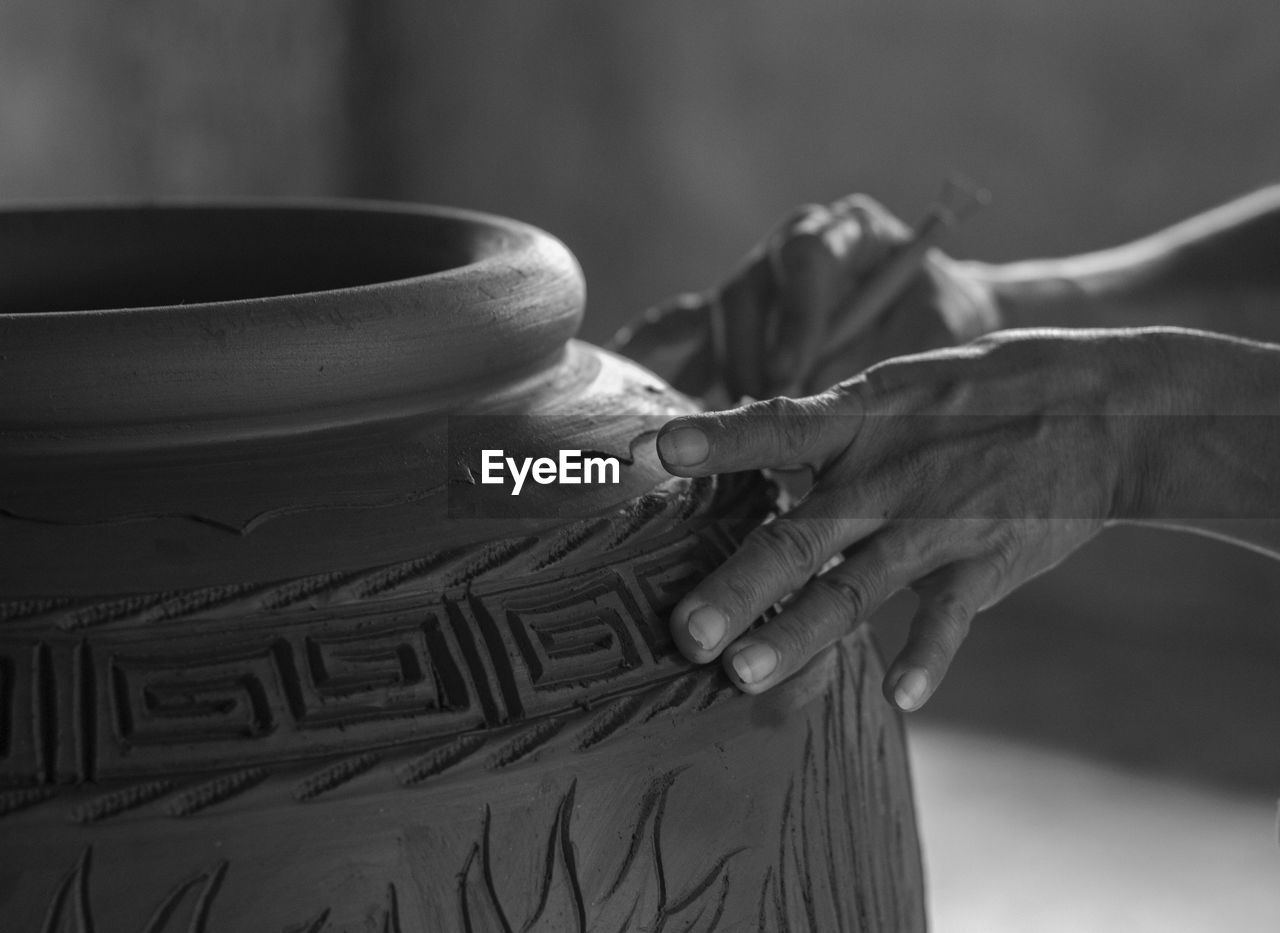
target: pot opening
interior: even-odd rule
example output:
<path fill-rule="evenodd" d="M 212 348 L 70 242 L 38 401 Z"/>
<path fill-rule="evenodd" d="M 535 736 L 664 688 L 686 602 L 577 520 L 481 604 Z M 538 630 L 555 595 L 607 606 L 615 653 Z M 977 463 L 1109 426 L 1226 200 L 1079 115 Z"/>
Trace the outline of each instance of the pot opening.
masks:
<path fill-rule="evenodd" d="M 206 207 L 109 207 L 0 212 L 0 313 L 38 313 L 137 308 L 276 297 L 368 285 L 438 273 L 470 264 L 494 252 L 506 233 L 469 218 L 384 210 L 332 207 L 210 206 Z"/>

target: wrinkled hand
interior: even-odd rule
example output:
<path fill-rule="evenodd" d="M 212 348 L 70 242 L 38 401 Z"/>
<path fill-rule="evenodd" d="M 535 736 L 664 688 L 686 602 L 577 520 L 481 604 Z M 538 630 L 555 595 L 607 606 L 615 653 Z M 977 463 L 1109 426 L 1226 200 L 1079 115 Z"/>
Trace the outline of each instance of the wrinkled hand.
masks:
<path fill-rule="evenodd" d="M 682 295 L 649 310 L 614 339 L 613 347 L 654 370 L 682 391 L 700 396 L 714 380 L 722 381 L 731 398 L 802 394 L 825 388 L 887 358 L 961 343 L 999 328 L 999 313 L 986 285 L 967 265 L 932 250 L 915 283 L 885 312 L 839 346 L 829 342 L 852 307 L 861 284 L 910 236 L 910 231 L 881 205 L 864 195 L 851 195 L 827 205 L 807 205 L 796 209 L 749 253 L 736 272 L 719 287 L 707 293 Z"/>
<path fill-rule="evenodd" d="M 959 348 L 888 361 L 820 395 L 796 400 L 777 398 L 730 411 L 684 417 L 668 423 L 659 434 L 658 450 L 668 471 L 686 477 L 756 469 L 808 467 L 816 477 L 811 491 L 794 509 L 751 533 L 736 553 L 685 597 L 672 612 L 671 628 L 679 650 L 696 663 L 721 657 L 728 673 L 746 692 L 757 693 L 778 683 L 905 587 L 920 597 L 906 646 L 885 675 L 885 694 L 902 709 L 916 709 L 936 690 L 976 614 L 1087 542 L 1126 505 L 1133 476 L 1143 474 L 1140 420 L 1107 414 L 1142 410 L 1159 383 L 1161 356 L 1144 332 L 1082 331 L 1006 331 Z M 752 622 L 781 601 L 781 612 L 752 630 Z"/>

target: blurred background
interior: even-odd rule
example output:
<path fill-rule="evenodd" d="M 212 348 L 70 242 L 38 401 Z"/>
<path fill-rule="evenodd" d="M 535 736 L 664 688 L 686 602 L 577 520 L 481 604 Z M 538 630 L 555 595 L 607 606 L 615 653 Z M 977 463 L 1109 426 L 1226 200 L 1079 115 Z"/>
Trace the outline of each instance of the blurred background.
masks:
<path fill-rule="evenodd" d="M 992 189 L 995 203 L 952 240 L 954 254 L 996 261 L 1080 251 L 1118 243 L 1280 178 L 1280 17 L 1272 0 L 960 0 L 755 0 L 645 3 L 278 0 L 269 4 L 208 0 L 7 0 L 0 8 L 0 201 L 247 195 L 348 195 L 441 203 L 493 211 L 535 223 L 561 237 L 581 260 L 589 287 L 584 337 L 600 342 L 630 315 L 672 293 L 714 284 L 790 206 L 865 190 L 913 222 L 955 168 Z M 1259 556 L 1193 537 L 1118 529 L 981 618 L 942 691 L 909 723 L 936 931 L 1280 929 L 1280 864 L 1275 815 L 1280 772 L 1280 567 Z M 881 614 L 887 647 L 901 640 L 906 599 Z"/>

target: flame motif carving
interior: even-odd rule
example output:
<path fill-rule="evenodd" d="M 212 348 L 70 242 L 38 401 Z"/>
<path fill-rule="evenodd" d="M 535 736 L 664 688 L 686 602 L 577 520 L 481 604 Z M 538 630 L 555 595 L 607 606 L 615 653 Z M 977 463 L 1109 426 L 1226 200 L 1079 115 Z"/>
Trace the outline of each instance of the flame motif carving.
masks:
<path fill-rule="evenodd" d="M 820 676 L 825 687 L 805 700 L 803 715 L 772 735 L 780 763 L 767 784 L 751 785 L 748 759 L 736 757 L 737 779 L 751 800 L 709 798 L 708 772 L 726 765 L 685 759 L 677 765 L 645 764 L 646 771 L 599 771 L 599 784 L 576 764 L 583 753 L 613 756 L 601 747 L 627 728 L 661 712 L 676 730 L 724 696 L 719 676 L 703 669 L 570 717 L 570 723 L 523 723 L 465 744 L 450 743 L 404 762 L 365 756 L 344 759 L 302 780 L 280 775 L 277 806 L 324 808 L 334 785 L 383 769 L 392 780 L 378 792 L 415 797 L 406 811 L 459 804 L 458 790 L 499 770 L 522 771 L 521 785 L 540 796 L 480 795 L 437 833 L 429 820 L 397 824 L 403 857 L 384 864 L 384 874 L 354 872 L 350 885 L 299 886 L 288 893 L 270 889 L 269 920 L 240 898 L 264 892 L 252 855 L 242 845 L 215 862 L 186 861 L 164 888 L 147 890 L 150 875 L 127 875 L 128 897 L 103 887 L 128 872 L 101 859 L 124 853 L 107 843 L 80 849 L 73 866 L 43 883 L 37 902 L 43 907 L 40 933 L 222 933 L 243 929 L 249 917 L 263 933 L 342 933 L 360 912 L 359 929 L 395 933 L 424 928 L 481 933 L 690 933 L 924 930 L 920 872 L 910 800 L 899 792 L 907 761 L 891 720 L 882 717 L 878 666 L 864 632 L 835 645 Z M 78 827 L 130 810 L 124 797 L 70 812 Z M 194 788 L 212 801 L 257 773 L 227 783 Z M 731 720 L 749 700 L 734 692 L 719 714 Z M 709 822 L 689 824 L 690 816 L 708 807 Z M 745 818 L 751 829 L 724 829 L 730 821 Z M 338 798 L 338 808 L 362 800 L 356 794 Z M 328 870 L 344 864 L 340 845 Z M 106 877 L 91 877 L 97 857 Z"/>
<path fill-rule="evenodd" d="M 228 869 L 228 863 L 223 860 L 175 885 L 158 903 L 138 933 L 213 933 L 209 923 L 214 904 Z M 40 933 L 94 933 L 98 931 L 90 888 L 93 847 L 85 849 L 77 863 L 54 891 Z M 394 884 L 388 883 L 385 906 L 380 928 L 383 933 L 402 933 L 397 892 Z M 282 933 L 324 933 L 331 910 L 326 908 L 307 921 L 287 927 Z"/>
<path fill-rule="evenodd" d="M 220 861 L 212 867 L 180 882 L 158 904 L 142 928 L 142 933 L 206 933 L 209 914 L 228 867 L 227 861 Z M 66 876 L 53 895 L 41 933 L 93 933 L 96 928 L 90 886 L 92 846 L 85 849 L 76 865 Z"/>
<path fill-rule="evenodd" d="M 664 933 L 678 929 L 683 933 L 713 933 L 718 929 L 729 893 L 728 865 L 742 848 L 723 853 L 704 874 L 677 894 L 671 892 L 663 858 L 661 835 L 668 795 L 680 771 L 666 772 L 654 780 L 642 798 L 631 836 L 631 843 L 611 885 L 594 896 L 584 889 L 571 827 L 577 784 L 576 780 L 560 800 L 541 857 L 539 891 L 513 891 L 496 882 L 493 862 L 491 812 L 486 808 L 481 839 L 474 844 L 459 874 L 458 910 L 464 933 L 621 933 L 635 929 Z M 524 912 L 523 922 L 512 922 Z"/>

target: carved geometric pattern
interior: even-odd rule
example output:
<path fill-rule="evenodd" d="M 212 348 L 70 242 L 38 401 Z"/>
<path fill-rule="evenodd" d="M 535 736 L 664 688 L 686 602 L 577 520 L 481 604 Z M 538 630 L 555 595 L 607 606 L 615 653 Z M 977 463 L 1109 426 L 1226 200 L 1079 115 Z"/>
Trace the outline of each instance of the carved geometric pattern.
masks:
<path fill-rule="evenodd" d="M 693 668 L 670 680 L 630 693 L 595 708 L 578 707 L 547 716 L 527 719 L 507 727 L 467 733 L 424 750 L 420 744 L 401 748 L 394 754 L 366 754 L 333 758 L 298 782 L 290 778 L 289 797 L 302 803 L 329 792 L 377 768 L 397 785 L 412 787 L 466 765 L 496 771 L 537 757 L 545 747 L 554 744 L 558 753 L 585 752 L 663 714 L 673 723 L 740 694 L 717 667 Z M 157 802 L 161 812 L 177 817 L 200 812 L 235 797 L 272 777 L 269 768 L 253 767 L 227 772 L 194 784 L 165 779 L 126 783 L 114 781 L 99 786 L 116 788 L 80 799 L 66 810 L 67 820 L 88 826 Z M 0 817 L 49 801 L 75 788 L 44 785 L 0 792 Z"/>
<path fill-rule="evenodd" d="M 41 652 L 38 644 L 33 642 L 0 643 L 0 783 L 30 783 L 41 779 L 44 769 L 42 738 L 46 713 L 39 708 L 40 660 Z"/>
<path fill-rule="evenodd" d="M 438 929 L 543 931 L 649 929 L 706 933 L 758 929 L 922 930 L 909 801 L 899 780 L 892 719 L 881 718 L 877 671 L 865 671 L 866 651 L 841 647 L 834 677 L 791 733 L 793 781 L 753 797 L 775 820 L 761 833 L 689 850 L 689 811 L 671 768 L 621 780 L 641 797 L 595 793 L 591 808 L 576 810 L 589 785 L 557 777 L 632 758 L 627 736 L 686 736 L 687 720 L 724 702 L 725 723 L 756 718 L 749 704 L 716 666 L 692 668 L 670 650 L 665 629 L 671 601 L 719 558 L 715 524 L 633 542 L 630 549 L 512 580 L 495 580 L 437 591 L 431 599 L 371 599 L 319 609 L 293 608 L 224 625 L 174 623 L 7 638 L 0 650 L 0 713 L 26 702 L 37 774 L 45 780 L 61 770 L 54 762 L 84 761 L 94 784 L 16 787 L 4 828 L 16 838 L 44 839 L 46 829 L 116 856 L 121 838 L 196 840 L 201 853 L 130 881 L 128 907 L 107 884 L 106 860 L 95 884 L 87 849 L 59 844 L 60 868 L 29 894 L 49 929 L 239 929 L 238 892 L 283 892 L 300 880 L 310 886 L 269 929 L 337 933 L 362 909 L 365 929 L 417 929 L 420 911 L 457 909 Z M 267 834 L 310 807 L 322 822 L 334 813 L 443 812 L 478 786 L 516 788 L 532 809 L 504 829 L 499 808 L 475 811 L 475 837 L 418 821 L 420 853 L 451 852 L 447 863 L 414 862 L 411 872 L 443 877 L 432 895 L 375 874 L 333 898 L 291 867 L 284 876 L 255 858 L 258 835 L 234 852 L 200 848 L 229 827 L 261 826 Z M 617 834 L 619 849 L 583 857 L 602 827 Z M 499 874 L 514 835 L 529 871 Z M 3 764 L 17 745 L 5 738 Z"/>
<path fill-rule="evenodd" d="M 14 659 L 7 654 L 0 653 L 0 761 L 10 757 L 10 747 L 13 739 L 12 732 L 15 700 L 14 695 L 15 684 Z"/>
<path fill-rule="evenodd" d="M 279 643 L 200 646 L 200 650 L 173 650 L 163 655 L 98 652 L 101 707 L 111 715 L 98 717 L 96 775 L 104 777 L 132 775 L 172 763 L 176 750 L 195 766 L 214 767 L 224 761 L 228 749 L 254 747 L 252 740 L 269 738 L 289 716 L 289 705 L 280 673 Z"/>
<path fill-rule="evenodd" d="M 621 572 L 629 574 L 638 590 L 641 604 L 647 607 L 651 624 L 644 626 L 642 631 L 654 655 L 659 657 L 674 650 L 668 623 L 670 613 L 680 599 L 699 581 L 707 576 L 723 559 L 723 555 L 710 543 L 703 539 L 696 548 L 665 548 L 650 554 Z"/>
<path fill-rule="evenodd" d="M 299 646 L 307 661 L 300 682 L 302 705 L 301 723 L 305 726 L 338 723 L 345 724 L 423 710 L 451 711 L 468 709 L 470 701 L 466 683 L 435 615 L 430 613 L 420 624 L 403 624 L 381 628 L 364 627 L 342 632 L 320 632 L 304 636 Z"/>
<path fill-rule="evenodd" d="M 450 634 L 438 623 L 439 615 L 420 610 L 392 612 L 356 609 L 353 619 L 291 620 L 268 634 L 215 638 L 197 634 L 186 637 L 99 639 L 94 679 L 98 686 L 96 753 L 90 769 L 96 778 L 135 776 L 161 772 L 179 759 L 185 767 L 216 768 L 228 762 L 263 763 L 337 751 L 361 742 L 371 745 L 411 735 L 417 738 L 479 726 L 483 721 L 473 700 L 473 690 Z"/>
<path fill-rule="evenodd" d="M 114 706 L 114 735 L 104 734 L 103 739 L 115 739 L 123 755 L 134 746 L 161 746 L 239 738 L 252 738 L 272 732 L 288 715 L 288 702 L 278 675 L 279 659 L 271 657 L 280 645 L 267 644 L 250 647 L 156 656 L 119 654 L 105 657 L 103 673 L 110 683 Z"/>
<path fill-rule="evenodd" d="M 577 709 L 478 733 L 438 746 L 434 753 L 414 752 L 412 779 L 405 771 L 407 750 L 391 755 L 338 759 L 299 786 L 296 775 L 251 768 L 175 788 L 167 798 L 150 804 L 149 815 L 195 818 L 245 792 L 259 795 L 246 813 L 264 813 L 314 797 L 359 774 L 372 777 L 347 804 L 361 807 L 359 793 L 381 796 L 401 778 L 411 796 L 428 780 L 453 772 L 454 782 L 437 800 L 451 800 L 486 770 L 520 765 L 544 753 L 555 763 L 544 775 L 528 838 L 516 837 L 536 870 L 511 876 L 499 872 L 514 831 L 484 810 L 476 813 L 477 836 L 449 849 L 459 860 L 430 870 L 449 876 L 439 887 L 456 893 L 456 915 L 442 929 L 556 931 L 683 930 L 710 933 L 749 928 L 764 933 L 789 929 L 922 930 L 909 798 L 892 776 L 906 773 L 889 717 L 882 716 L 878 671 L 866 669 L 865 648 L 840 644 L 825 691 L 792 728 L 791 781 L 773 784 L 755 806 L 772 812 L 776 830 L 700 852 L 693 872 L 677 869 L 679 849 L 668 853 L 666 823 L 680 769 L 655 772 L 615 809 L 578 811 L 575 799 L 585 786 L 570 779 L 553 791 L 544 783 L 563 763 L 567 772 L 581 774 L 564 756 L 593 751 L 634 725 L 659 716 L 672 717 L 662 734 L 681 733 L 684 719 L 730 695 L 747 704 L 716 667 L 697 669 L 590 709 Z M 140 877 L 136 893 L 139 908 L 154 906 L 161 925 L 199 916 L 220 930 L 235 905 L 220 893 L 223 878 L 245 879 L 257 863 L 243 850 L 215 871 L 186 869 L 177 887 L 150 889 Z M 121 928 L 95 906 L 108 900 L 89 878 L 89 859 L 82 856 L 77 868 L 35 895 L 47 901 L 44 915 L 64 925 L 89 916 L 97 928 Z M 339 931 L 324 903 L 295 900 L 301 923 L 286 930 Z M 581 860 L 582 835 L 595 839 L 606 830 L 620 841 L 601 866 Z M 399 920 L 400 899 L 390 895 L 376 908 L 377 882 L 363 896 L 385 925 Z M 82 824 L 88 833 L 118 805 L 113 800 Z M 139 786 L 149 800 L 157 788 Z M 35 832 L 32 824 L 13 831 Z"/>
<path fill-rule="evenodd" d="M 761 482 L 729 479 L 679 482 L 642 498 L 610 520 L 588 519 L 535 538 L 514 538 L 471 549 L 455 549 L 391 566 L 263 584 L 126 596 L 97 601 L 48 599 L 0 605 L 0 787 L 87 781 L 146 783 L 173 773 L 276 766 L 294 761 L 350 758 L 388 747 L 442 741 L 543 717 L 668 680 L 691 667 L 675 650 L 667 630 L 669 609 L 682 592 L 723 558 L 727 524 L 758 520 L 772 501 Z M 540 743 L 513 743 L 511 761 L 536 753 Z"/>
<path fill-rule="evenodd" d="M 519 651 L 533 691 L 542 692 L 605 678 L 616 678 L 641 663 L 641 655 L 632 623 L 641 618 L 641 611 L 622 587 L 616 576 L 608 575 L 571 588 L 556 586 L 528 589 L 518 599 L 505 601 L 503 619 Z"/>

